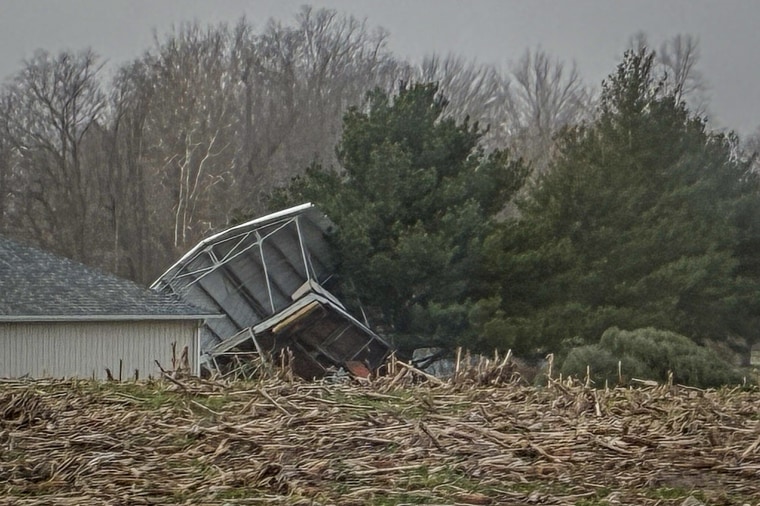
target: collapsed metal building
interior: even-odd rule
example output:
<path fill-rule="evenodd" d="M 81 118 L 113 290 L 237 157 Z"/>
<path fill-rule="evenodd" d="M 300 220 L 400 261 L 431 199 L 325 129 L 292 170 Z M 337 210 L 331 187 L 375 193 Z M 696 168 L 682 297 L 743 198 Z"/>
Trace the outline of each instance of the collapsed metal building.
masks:
<path fill-rule="evenodd" d="M 391 352 L 390 345 L 363 323 L 347 312 L 345 305 L 327 290 L 334 282 L 335 264 L 327 238 L 336 227 L 315 205 L 307 203 L 237 225 L 201 241 L 166 271 L 151 287 L 157 291 L 174 294 L 187 303 L 219 312 L 224 317 L 205 320 L 200 333 L 200 364 L 205 371 L 222 373 L 237 356 L 254 353 L 269 358 L 287 347 L 293 354 L 292 365 L 296 373 L 305 378 L 320 378 L 332 369 L 343 368 L 360 376 L 379 367 Z"/>

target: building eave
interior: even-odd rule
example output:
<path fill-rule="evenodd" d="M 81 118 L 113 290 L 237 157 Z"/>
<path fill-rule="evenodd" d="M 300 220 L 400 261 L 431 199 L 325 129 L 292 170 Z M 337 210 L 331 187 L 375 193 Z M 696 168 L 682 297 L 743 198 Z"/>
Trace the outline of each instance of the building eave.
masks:
<path fill-rule="evenodd" d="M 0 315 L 0 323 L 24 322 L 28 323 L 37 322 L 42 323 L 65 322 L 101 322 L 166 321 L 193 320 L 199 321 L 211 318 L 219 318 L 224 316 L 219 314 L 207 314 L 203 315 Z"/>

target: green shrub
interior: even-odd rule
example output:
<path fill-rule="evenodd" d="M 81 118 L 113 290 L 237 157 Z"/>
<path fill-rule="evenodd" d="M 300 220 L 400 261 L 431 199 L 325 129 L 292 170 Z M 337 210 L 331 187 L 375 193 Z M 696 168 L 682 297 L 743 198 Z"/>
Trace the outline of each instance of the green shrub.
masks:
<path fill-rule="evenodd" d="M 606 380 L 611 386 L 620 383 L 626 384 L 633 378 L 654 380 L 662 382 L 667 381 L 669 372 L 673 373 L 673 382 L 705 388 L 740 383 L 742 378 L 739 371 L 722 359 L 714 352 L 695 343 L 683 335 L 652 328 L 645 328 L 627 331 L 613 327 L 606 330 L 598 344 L 573 348 L 564 360 L 560 369 L 563 374 L 585 379 L 589 366 L 592 380 L 598 385 L 602 385 Z"/>
<path fill-rule="evenodd" d="M 572 376 L 578 378 L 585 378 L 587 371 L 587 367 L 590 371 L 592 380 L 596 384 L 603 385 L 606 380 L 611 386 L 617 383 L 618 360 L 608 351 L 601 348 L 598 344 L 577 347 L 572 349 L 562 364 L 560 371 L 563 376 Z"/>

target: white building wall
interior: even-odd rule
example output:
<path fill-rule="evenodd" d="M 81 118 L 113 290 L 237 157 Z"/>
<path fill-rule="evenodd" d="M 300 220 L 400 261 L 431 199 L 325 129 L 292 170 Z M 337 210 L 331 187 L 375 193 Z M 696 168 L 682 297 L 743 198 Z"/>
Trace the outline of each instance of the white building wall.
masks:
<path fill-rule="evenodd" d="M 191 372 L 198 374 L 198 322 L 189 320 L 174 321 L 86 322 L 20 323 L 0 323 L 0 377 L 20 377 L 26 375 L 34 378 L 51 377 L 55 378 L 72 377 L 106 379 L 106 367 L 111 371 L 115 379 L 119 379 L 120 365 L 123 381 L 134 377 L 137 370 L 141 379 L 160 377 L 160 371 L 155 363 L 156 359 L 166 371 L 172 369 L 172 343 L 176 343 L 176 359 L 180 359 L 184 347 L 187 346 Z"/>

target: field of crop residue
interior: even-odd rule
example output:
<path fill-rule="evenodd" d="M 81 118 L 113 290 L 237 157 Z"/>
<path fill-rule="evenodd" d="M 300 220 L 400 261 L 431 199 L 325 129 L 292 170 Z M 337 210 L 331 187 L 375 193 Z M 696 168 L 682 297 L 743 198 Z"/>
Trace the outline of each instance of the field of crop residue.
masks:
<path fill-rule="evenodd" d="M 760 504 L 760 392 L 746 389 L 699 390 L 666 385 L 624 389 L 593 389 L 579 383 L 552 381 L 545 387 L 526 386 L 499 375 L 474 375 L 444 382 L 402 367 L 397 374 L 365 382 L 347 379 L 332 383 L 310 383 L 280 377 L 252 382 L 222 382 L 193 379 L 132 383 L 98 383 L 87 381 L 0 381 L 0 504 L 28 505 L 129 504 L 262 504 L 365 505 L 418 504 L 699 505 Z"/>

